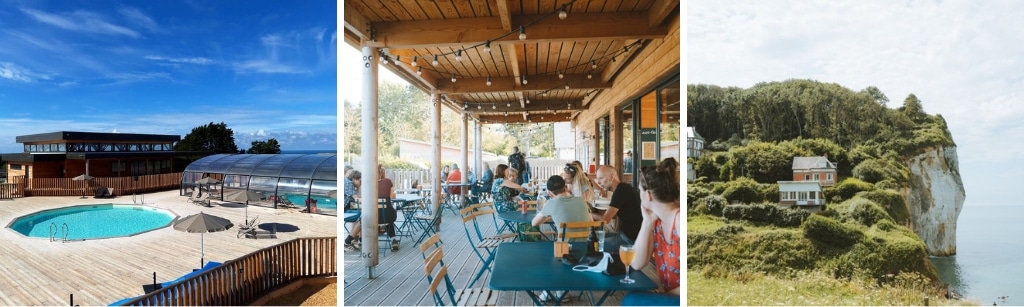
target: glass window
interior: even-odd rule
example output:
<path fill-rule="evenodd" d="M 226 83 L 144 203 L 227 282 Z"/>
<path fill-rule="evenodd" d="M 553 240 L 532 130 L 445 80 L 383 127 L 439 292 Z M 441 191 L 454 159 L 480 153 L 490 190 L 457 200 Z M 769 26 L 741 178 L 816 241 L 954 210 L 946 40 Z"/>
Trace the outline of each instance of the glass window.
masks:
<path fill-rule="evenodd" d="M 680 144 L 680 80 L 664 86 L 660 91 L 659 117 L 660 143 L 660 147 L 659 155 L 661 159 L 672 157 L 681 163 L 680 158 L 681 149 Z"/>
<path fill-rule="evenodd" d="M 13 170 L 20 170 L 22 169 L 22 165 L 18 164 L 10 164 L 10 169 Z"/>

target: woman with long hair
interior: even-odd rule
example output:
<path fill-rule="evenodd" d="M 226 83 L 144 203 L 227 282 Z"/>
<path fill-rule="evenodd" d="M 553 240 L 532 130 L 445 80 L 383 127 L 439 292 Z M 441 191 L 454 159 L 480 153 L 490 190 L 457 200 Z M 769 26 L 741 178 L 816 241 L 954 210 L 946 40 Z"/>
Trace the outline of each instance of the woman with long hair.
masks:
<path fill-rule="evenodd" d="M 595 187 L 581 167 L 575 163 L 567 163 L 563 169 L 561 175 L 567 184 L 567 187 L 573 196 L 580 197 L 589 205 L 593 205 L 595 201 L 594 190 L 595 192 Z"/>
<path fill-rule="evenodd" d="M 492 190 L 492 196 L 496 210 L 500 212 L 514 211 L 518 209 L 518 205 L 514 199 L 520 192 L 525 192 L 525 188 L 516 183 L 519 174 L 517 169 L 510 168 L 503 164 L 500 164 L 494 173 L 498 174 L 504 165 L 504 175 L 499 177 L 497 175 Z"/>
<path fill-rule="evenodd" d="M 679 233 L 680 200 L 680 184 L 676 168 L 678 164 L 674 158 L 667 158 L 655 167 L 645 167 L 640 170 L 640 193 L 643 222 L 635 244 L 635 256 L 629 265 L 635 270 L 642 270 L 653 256 L 657 274 L 663 288 L 660 293 L 631 293 L 622 300 L 622 305 L 670 305 L 677 306 L 680 302 L 681 244 Z"/>

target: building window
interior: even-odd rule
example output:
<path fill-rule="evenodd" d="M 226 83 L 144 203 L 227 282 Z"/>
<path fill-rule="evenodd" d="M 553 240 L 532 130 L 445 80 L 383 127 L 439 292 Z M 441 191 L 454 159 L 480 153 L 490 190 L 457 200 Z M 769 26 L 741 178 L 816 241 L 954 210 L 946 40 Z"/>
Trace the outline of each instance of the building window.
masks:
<path fill-rule="evenodd" d="M 23 167 L 19 164 L 10 164 L 10 169 L 13 170 L 21 170 L 22 168 Z"/>
<path fill-rule="evenodd" d="M 814 179 L 815 181 L 819 181 L 820 179 L 819 174 L 815 173 L 814 175 Z"/>
<path fill-rule="evenodd" d="M 804 180 L 807 181 L 811 180 L 810 179 L 810 175 L 809 174 L 805 174 L 804 176 Z"/>
<path fill-rule="evenodd" d="M 826 175 L 827 181 L 833 181 L 833 175 L 830 173 L 829 173 Z"/>

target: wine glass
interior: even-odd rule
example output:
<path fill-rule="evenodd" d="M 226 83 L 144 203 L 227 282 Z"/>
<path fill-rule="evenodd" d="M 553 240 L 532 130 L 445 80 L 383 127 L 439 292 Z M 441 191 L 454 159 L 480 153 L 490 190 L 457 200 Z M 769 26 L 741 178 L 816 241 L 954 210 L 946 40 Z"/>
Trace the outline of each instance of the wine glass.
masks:
<path fill-rule="evenodd" d="M 619 253 L 621 261 L 623 262 L 626 268 L 626 274 L 624 278 L 620 280 L 621 283 L 630 284 L 634 283 L 636 281 L 629 277 L 630 267 L 631 269 L 631 263 L 635 255 L 635 250 L 633 245 L 624 244 L 620 246 Z"/>

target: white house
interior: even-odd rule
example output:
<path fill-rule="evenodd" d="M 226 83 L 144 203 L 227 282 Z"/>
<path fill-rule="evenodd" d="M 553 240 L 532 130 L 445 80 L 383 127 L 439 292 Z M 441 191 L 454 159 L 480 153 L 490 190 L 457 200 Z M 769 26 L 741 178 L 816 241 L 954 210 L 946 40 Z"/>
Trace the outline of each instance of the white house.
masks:
<path fill-rule="evenodd" d="M 822 192 L 821 184 L 816 181 L 779 181 L 780 205 L 784 207 L 794 207 L 820 210 L 825 205 L 825 201 Z"/>

